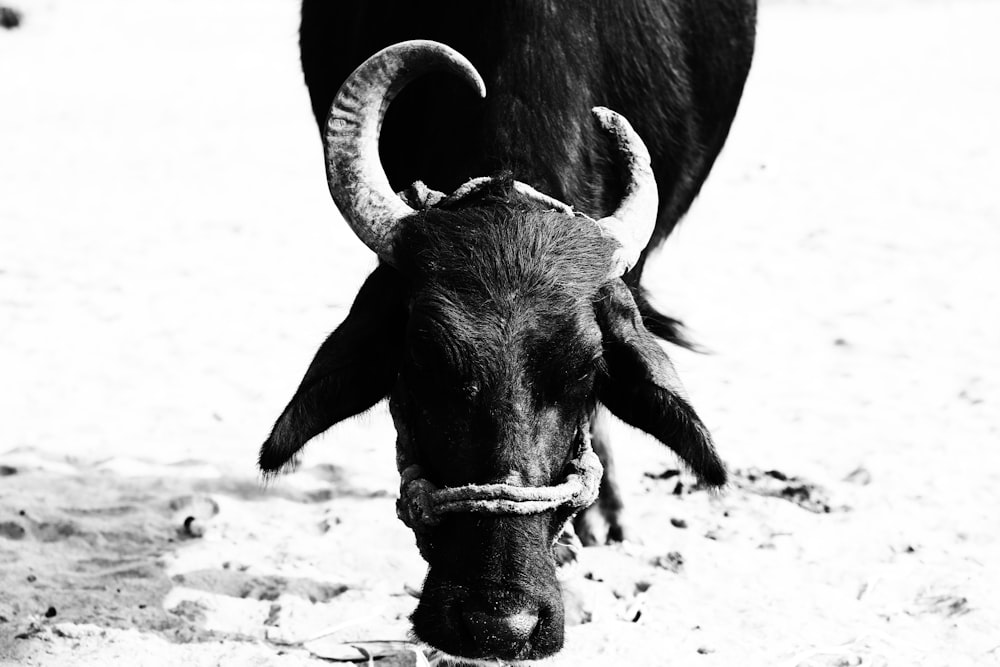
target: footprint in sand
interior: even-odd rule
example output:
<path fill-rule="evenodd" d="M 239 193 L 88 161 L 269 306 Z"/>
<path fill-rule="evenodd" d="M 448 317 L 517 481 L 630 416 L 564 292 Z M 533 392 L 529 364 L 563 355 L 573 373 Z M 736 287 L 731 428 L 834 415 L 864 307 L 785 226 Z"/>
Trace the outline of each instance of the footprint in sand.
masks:
<path fill-rule="evenodd" d="M 22 511 L 23 516 L 29 527 L 25 529 L 22 525 L 14 521 L 0 522 L 0 537 L 19 540 L 23 538 L 29 530 L 32 536 L 39 541 L 46 543 L 64 540 L 74 536 L 85 536 L 75 522 L 66 520 L 38 521 L 33 519 Z"/>
<path fill-rule="evenodd" d="M 66 539 L 75 535 L 83 535 L 78 527 L 74 522 L 70 521 L 56 520 L 58 521 L 37 522 L 33 528 L 33 534 L 40 542 L 54 542 Z"/>
<path fill-rule="evenodd" d="M 26 532 L 24 528 L 18 523 L 11 521 L 4 522 L 0 522 L 0 536 L 12 540 L 19 540 L 23 538 Z"/>
<path fill-rule="evenodd" d="M 325 603 L 342 594 L 348 590 L 348 585 L 322 582 L 307 578 L 286 577 L 267 575 L 249 575 L 237 571 L 225 569 L 220 570 L 204 569 L 176 575 L 172 578 L 173 582 L 186 587 L 242 599 L 273 601 L 283 594 L 291 594 L 302 598 L 312 603 Z"/>

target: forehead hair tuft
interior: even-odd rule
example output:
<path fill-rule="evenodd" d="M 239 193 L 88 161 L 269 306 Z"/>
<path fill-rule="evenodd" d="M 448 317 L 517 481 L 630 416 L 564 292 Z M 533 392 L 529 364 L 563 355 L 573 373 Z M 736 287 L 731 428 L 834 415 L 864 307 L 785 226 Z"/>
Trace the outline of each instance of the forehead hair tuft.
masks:
<path fill-rule="evenodd" d="M 606 280 L 613 249 L 593 221 L 580 217 L 571 217 L 559 212 L 542 210 L 513 190 L 509 179 L 497 179 L 497 183 L 469 200 L 458 210 L 430 209 L 406 219 L 397 252 L 401 268 L 418 289 L 430 286 L 445 290 L 464 302 L 473 299 L 477 303 L 499 303 L 512 298 L 548 301 L 591 299 Z M 570 304 L 550 303 L 555 308 Z"/>

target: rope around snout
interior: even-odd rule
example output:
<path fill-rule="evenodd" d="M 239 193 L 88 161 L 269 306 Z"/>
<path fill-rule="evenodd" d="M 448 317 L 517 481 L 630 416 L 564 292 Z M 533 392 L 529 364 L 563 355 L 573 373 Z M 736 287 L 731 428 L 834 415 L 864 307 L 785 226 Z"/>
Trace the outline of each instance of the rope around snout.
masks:
<path fill-rule="evenodd" d="M 592 448 L 588 433 L 583 439 L 581 450 L 574 459 L 567 464 L 567 471 L 562 482 L 556 485 L 539 487 L 524 487 L 501 483 L 439 488 L 424 477 L 424 472 L 418 464 L 409 465 L 401 472 L 400 497 L 397 502 L 397 515 L 407 526 L 418 532 L 440 523 L 444 514 L 461 512 L 502 515 L 526 515 L 561 509 L 567 510 L 572 514 L 589 506 L 596 499 L 604 469 Z"/>

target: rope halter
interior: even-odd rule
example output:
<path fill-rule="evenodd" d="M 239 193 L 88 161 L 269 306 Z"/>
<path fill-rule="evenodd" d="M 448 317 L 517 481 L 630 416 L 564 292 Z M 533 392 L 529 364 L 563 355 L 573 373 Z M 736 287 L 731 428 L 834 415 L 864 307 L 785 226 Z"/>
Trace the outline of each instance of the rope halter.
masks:
<path fill-rule="evenodd" d="M 597 496 L 604 468 L 591 446 L 589 431 L 581 429 L 578 448 L 573 459 L 567 463 L 562 481 L 553 486 L 525 487 L 506 483 L 472 484 L 456 487 L 439 488 L 427 479 L 421 466 L 411 463 L 401 470 L 400 496 L 397 502 L 397 516 L 415 532 L 420 533 L 440 523 L 445 513 L 469 513 L 503 515 L 527 515 L 559 510 L 567 513 L 567 519 L 594 502 Z"/>

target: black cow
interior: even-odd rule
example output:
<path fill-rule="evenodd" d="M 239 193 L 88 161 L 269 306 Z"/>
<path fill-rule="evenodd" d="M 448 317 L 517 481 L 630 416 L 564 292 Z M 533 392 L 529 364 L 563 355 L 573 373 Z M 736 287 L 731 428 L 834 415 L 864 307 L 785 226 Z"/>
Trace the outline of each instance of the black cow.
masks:
<path fill-rule="evenodd" d="M 551 547 L 570 515 L 593 499 L 600 470 L 590 446 L 610 465 L 601 406 L 666 443 L 709 485 L 722 485 L 727 477 L 706 429 L 688 402 L 658 338 L 685 345 L 679 323 L 652 309 L 638 284 L 648 251 L 664 240 L 695 198 L 726 138 L 752 58 L 756 5 L 754 0 L 528 0 L 462 2 L 304 0 L 300 52 L 313 109 L 325 142 L 331 193 L 348 223 L 382 261 L 362 287 L 346 319 L 323 344 L 259 454 L 264 473 L 279 471 L 311 437 L 390 396 L 402 479 L 400 517 L 414 529 L 429 570 L 413 620 L 416 636 L 449 654 L 474 659 L 530 660 L 552 655 L 563 646 L 563 610 Z M 600 503 L 611 540 L 624 538 L 620 499 L 609 469 L 601 484 Z M 587 513 L 577 531 L 592 540 Z"/>

